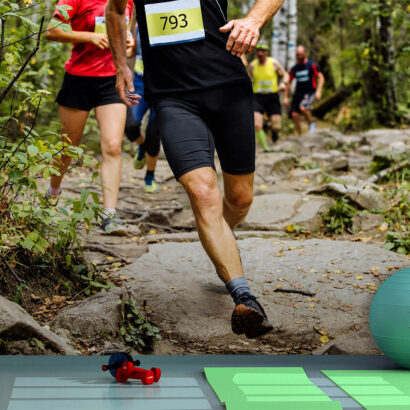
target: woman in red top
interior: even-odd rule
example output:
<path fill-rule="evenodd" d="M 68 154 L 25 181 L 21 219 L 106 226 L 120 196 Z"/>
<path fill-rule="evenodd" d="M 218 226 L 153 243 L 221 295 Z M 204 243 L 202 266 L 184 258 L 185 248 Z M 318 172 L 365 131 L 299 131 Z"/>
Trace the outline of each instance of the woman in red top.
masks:
<path fill-rule="evenodd" d="M 115 87 L 115 77 L 116 73 L 105 26 L 105 7 L 108 0 L 60 0 L 57 5 L 67 5 L 69 19 L 65 20 L 59 11 L 55 11 L 54 18 L 62 22 L 71 24 L 72 31 L 67 32 L 58 27 L 48 26 L 47 39 L 55 42 L 73 43 L 71 58 L 67 61 L 65 66 L 66 72 L 63 83 L 56 100 L 59 105 L 59 112 L 64 134 L 72 145 L 79 145 L 90 110 L 94 107 L 100 133 L 102 156 L 101 174 L 103 190 L 103 201 L 106 217 L 100 228 L 105 232 L 121 229 L 121 221 L 115 216 L 121 175 L 121 146 L 126 116 L 126 107 L 117 94 Z M 64 157 L 59 166 L 62 176 L 52 176 L 49 191 L 50 196 L 58 196 L 61 191 L 60 185 L 65 171 L 70 163 L 70 157 Z M 126 14 L 127 21 L 131 21 L 133 2 L 129 0 L 127 5 Z M 126 46 L 132 47 L 134 41 L 131 35 Z"/>

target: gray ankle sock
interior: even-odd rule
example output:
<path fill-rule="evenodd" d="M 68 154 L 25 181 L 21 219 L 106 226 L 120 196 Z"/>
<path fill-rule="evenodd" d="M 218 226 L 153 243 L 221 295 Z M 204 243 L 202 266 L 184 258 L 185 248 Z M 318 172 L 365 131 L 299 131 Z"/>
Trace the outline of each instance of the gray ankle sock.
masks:
<path fill-rule="evenodd" d="M 252 292 L 250 290 L 247 284 L 247 282 L 245 276 L 240 276 L 242 277 L 237 277 L 233 279 L 226 283 L 226 287 L 234 301 L 236 303 L 240 296 L 245 293 L 249 293 L 250 295 L 254 296 Z"/>

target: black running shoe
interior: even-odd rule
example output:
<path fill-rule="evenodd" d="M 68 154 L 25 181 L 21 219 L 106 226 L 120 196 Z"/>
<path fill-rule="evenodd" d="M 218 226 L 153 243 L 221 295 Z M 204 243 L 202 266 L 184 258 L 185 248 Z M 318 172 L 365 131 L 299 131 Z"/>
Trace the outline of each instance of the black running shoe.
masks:
<path fill-rule="evenodd" d="M 261 336 L 273 330 L 273 327 L 267 318 L 265 311 L 257 300 L 255 296 L 246 293 L 241 295 L 237 302 L 231 318 L 232 331 L 236 334 L 241 334 L 245 333 L 246 337 L 250 339 Z"/>

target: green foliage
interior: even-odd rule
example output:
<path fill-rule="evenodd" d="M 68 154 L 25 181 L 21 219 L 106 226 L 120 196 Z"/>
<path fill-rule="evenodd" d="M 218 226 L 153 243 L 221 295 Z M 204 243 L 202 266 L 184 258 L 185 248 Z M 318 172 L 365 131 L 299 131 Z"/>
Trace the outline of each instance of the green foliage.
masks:
<path fill-rule="evenodd" d="M 122 324 L 120 328 L 120 333 L 128 345 L 140 351 L 150 351 L 155 341 L 160 339 L 159 329 L 151 324 L 145 316 L 141 314 L 134 301 L 130 299 L 129 301 L 121 302 L 121 308 Z"/>
<path fill-rule="evenodd" d="M 110 288 L 115 286 L 114 282 L 109 282 L 103 281 L 101 277 L 91 270 L 90 270 L 87 275 L 81 275 L 81 279 L 88 285 L 84 290 L 85 295 L 89 295 L 94 290 L 99 290 L 103 289 L 107 290 Z M 81 272 L 87 267 L 84 265 L 78 265 L 75 270 L 77 274 Z"/>
<path fill-rule="evenodd" d="M 0 216 L 2 223 L 0 227 L 0 250 L 6 262 L 18 269 L 35 274 L 34 266 L 41 266 L 44 271 L 56 269 L 61 272 L 61 261 L 65 264 L 64 271 L 77 268 L 79 242 L 78 233 L 80 227 L 88 232 L 100 215 L 101 207 L 97 194 L 88 190 L 82 190 L 80 198 L 63 198 L 52 200 L 46 198 L 42 180 L 47 180 L 53 175 L 60 175 L 57 165 L 65 155 L 71 157 L 74 163 L 73 167 L 94 164 L 94 159 L 84 154 L 84 147 L 74 147 L 62 141 L 59 122 L 52 123 L 49 119 L 57 117 L 56 107 L 47 88 L 57 89 L 56 77 L 59 83 L 63 77 L 65 56 L 60 45 L 48 42 L 40 42 L 40 52 L 36 52 L 37 39 L 39 34 L 41 17 L 53 11 L 45 8 L 45 0 L 33 3 L 29 0 L 19 3 L 7 0 L 0 3 L 1 28 L 4 40 L 0 50 L 0 97 L 2 101 L 0 107 Z M 14 290 L 16 302 L 20 302 L 25 288 L 21 284 Z M 72 271 L 75 277 L 61 281 L 68 287 L 79 280 Z M 68 17 L 67 6 L 57 6 L 62 15 Z M 96 286 L 86 281 L 88 290 Z M 98 174 L 94 174 L 91 183 L 95 182 Z M 69 26 L 61 24 L 63 29 L 68 30 Z M 47 23 L 42 28 L 46 29 Z"/>
<path fill-rule="evenodd" d="M 388 232 L 385 243 L 383 247 L 386 249 L 391 250 L 400 254 L 406 255 L 410 255 L 410 232 L 406 231 L 407 232 Z"/>
<path fill-rule="evenodd" d="M 352 226 L 352 219 L 356 214 L 357 210 L 349 204 L 349 200 L 345 197 L 341 197 L 336 200 L 336 204 L 332 207 L 326 212 L 322 214 L 323 221 L 325 225 L 325 229 L 327 233 L 332 234 L 340 234 L 350 230 Z"/>
<path fill-rule="evenodd" d="M 401 0 L 368 0 L 358 1 L 311 0 L 304 2 L 298 2 L 298 41 L 306 46 L 310 57 L 320 65 L 327 79 L 325 87 L 343 88 L 347 85 L 359 82 L 360 88 L 345 102 L 338 118 L 338 124 L 343 131 L 371 128 L 378 125 L 393 126 L 404 121 L 405 116 L 410 112 L 410 88 L 406 86 L 410 72 L 409 58 L 410 54 L 410 41 L 407 33 L 410 27 L 408 2 Z"/>

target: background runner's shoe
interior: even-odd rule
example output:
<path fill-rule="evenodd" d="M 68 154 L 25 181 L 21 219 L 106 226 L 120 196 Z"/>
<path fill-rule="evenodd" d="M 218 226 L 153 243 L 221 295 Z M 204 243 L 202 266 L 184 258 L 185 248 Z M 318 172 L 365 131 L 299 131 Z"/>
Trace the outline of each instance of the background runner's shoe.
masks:
<path fill-rule="evenodd" d="M 139 170 L 143 168 L 145 164 L 145 150 L 139 146 L 138 149 L 138 151 L 134 158 L 134 167 Z"/>
<path fill-rule="evenodd" d="M 231 320 L 232 330 L 235 334 L 241 334 L 245 333 L 246 337 L 250 338 L 255 338 L 263 335 L 273 330 L 273 327 L 267 318 L 266 314 L 262 307 L 254 296 L 247 293 L 244 293 L 239 299 L 233 312 Z"/>
<path fill-rule="evenodd" d="M 155 179 L 146 179 L 144 180 L 145 188 L 145 192 L 150 193 L 154 193 L 158 191 L 158 187 L 156 182 Z"/>
<path fill-rule="evenodd" d="M 309 133 L 314 133 L 316 130 L 316 122 L 311 122 L 309 125 Z"/>
<path fill-rule="evenodd" d="M 103 234 L 114 235 L 127 235 L 127 231 L 121 219 L 117 216 L 111 216 L 104 218 L 104 219 L 101 225 L 99 226 L 98 231 Z"/>

